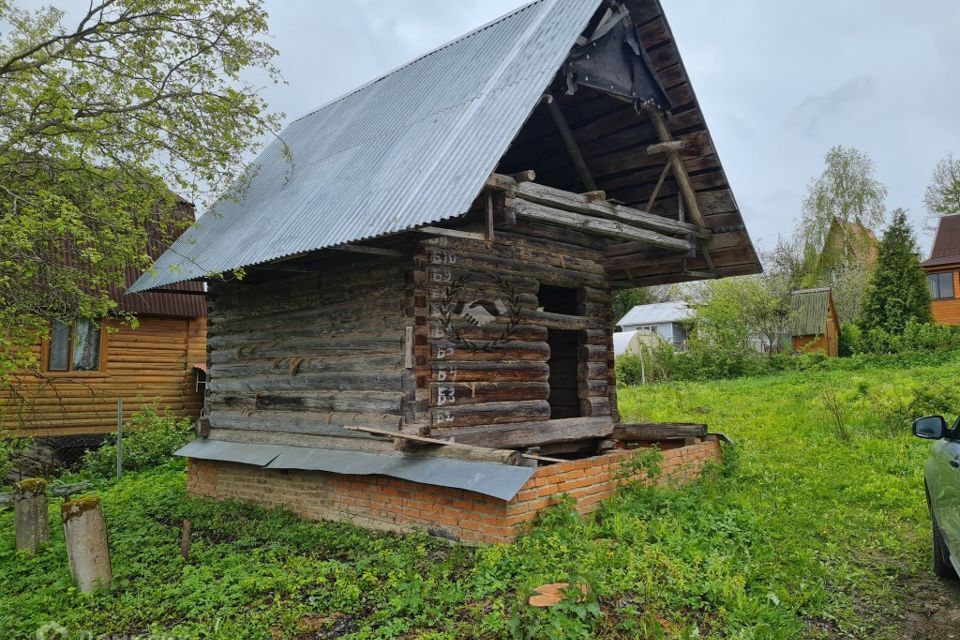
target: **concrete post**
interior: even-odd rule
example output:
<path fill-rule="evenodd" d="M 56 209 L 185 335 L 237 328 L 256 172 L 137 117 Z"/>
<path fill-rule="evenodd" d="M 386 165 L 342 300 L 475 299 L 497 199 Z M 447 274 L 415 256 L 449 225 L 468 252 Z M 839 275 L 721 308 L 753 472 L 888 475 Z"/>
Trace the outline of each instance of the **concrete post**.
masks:
<path fill-rule="evenodd" d="M 64 503 L 61 508 L 68 557 L 71 573 L 81 593 L 86 593 L 102 588 L 112 588 L 112 571 L 106 527 L 100 498 L 93 496 L 85 496 Z"/>
<path fill-rule="evenodd" d="M 47 486 L 46 481 L 40 478 L 29 478 L 16 483 L 14 495 L 16 550 L 36 553 L 40 546 L 46 543 L 49 539 L 49 528 L 46 490 Z"/>

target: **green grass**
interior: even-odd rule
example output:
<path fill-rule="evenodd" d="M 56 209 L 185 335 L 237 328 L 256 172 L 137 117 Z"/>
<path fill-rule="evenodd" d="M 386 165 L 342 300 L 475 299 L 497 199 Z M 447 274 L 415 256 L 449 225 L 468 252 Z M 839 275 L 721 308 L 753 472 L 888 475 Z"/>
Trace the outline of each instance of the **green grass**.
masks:
<path fill-rule="evenodd" d="M 703 421 L 737 441 L 724 466 L 713 469 L 703 481 L 685 489 L 626 487 L 591 519 L 577 518 L 565 504 L 548 512 L 538 528 L 514 545 L 470 550 L 425 537 L 376 534 L 347 525 L 303 523 L 285 513 L 187 498 L 181 464 L 129 475 L 120 483 L 100 487 L 108 519 L 117 580 L 115 590 L 90 596 L 72 590 L 60 528 L 49 547 L 33 558 L 13 553 L 12 515 L 0 512 L 0 638 L 26 638 L 50 620 L 76 632 L 185 638 L 728 638 L 765 640 L 830 637 L 898 638 L 894 626 L 904 580 L 928 575 L 928 527 L 923 500 L 921 470 L 927 447 L 907 434 L 907 414 L 955 402 L 947 383 L 958 379 L 960 360 L 936 366 L 881 366 L 845 371 L 812 371 L 729 381 L 673 384 L 620 390 L 623 419 Z M 523 601 L 533 587 L 558 580 L 586 586 L 590 595 L 548 610 L 531 609 Z M 185 517 L 194 520 L 193 558 L 188 565 L 179 556 L 179 522 Z M 848 437 L 839 432 L 823 397 L 838 400 Z M 56 503 L 50 514 L 58 522 Z"/>

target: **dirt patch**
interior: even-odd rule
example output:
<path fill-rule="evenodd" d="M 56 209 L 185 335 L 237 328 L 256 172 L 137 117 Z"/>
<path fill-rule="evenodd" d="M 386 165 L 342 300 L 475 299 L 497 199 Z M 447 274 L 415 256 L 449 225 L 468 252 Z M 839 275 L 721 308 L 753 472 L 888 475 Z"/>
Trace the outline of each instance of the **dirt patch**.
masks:
<path fill-rule="evenodd" d="M 935 577 L 932 572 L 928 575 L 911 578 L 900 585 L 901 601 L 903 607 L 899 638 L 903 640 L 941 640 L 960 639 L 960 580 L 942 580 Z"/>

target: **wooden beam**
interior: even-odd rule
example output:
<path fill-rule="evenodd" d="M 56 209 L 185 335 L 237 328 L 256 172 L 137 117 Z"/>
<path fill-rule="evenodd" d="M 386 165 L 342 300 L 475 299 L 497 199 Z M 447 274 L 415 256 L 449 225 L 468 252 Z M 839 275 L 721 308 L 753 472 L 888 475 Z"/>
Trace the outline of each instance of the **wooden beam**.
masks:
<path fill-rule="evenodd" d="M 477 240 L 483 242 L 487 241 L 485 233 L 472 232 L 468 232 L 457 230 L 430 226 L 426 226 L 417 229 L 416 231 L 427 234 L 441 236 Z"/>
<path fill-rule="evenodd" d="M 552 95 L 547 94 L 543 98 L 558 129 L 563 143 L 585 187 L 590 191 L 594 191 L 598 188 L 582 154 L 566 119 Z"/>
<path fill-rule="evenodd" d="M 703 424 L 681 423 L 625 423 L 616 425 L 613 430 L 613 439 L 624 441 L 654 441 L 703 437 L 707 435 L 707 426 Z"/>
<path fill-rule="evenodd" d="M 654 155 L 666 153 L 670 154 L 679 152 L 683 148 L 685 144 L 683 140 L 673 140 L 649 145 L 646 149 L 646 153 L 649 155 Z"/>
<path fill-rule="evenodd" d="M 701 227 L 707 226 L 698 204 L 695 190 L 681 158 L 678 153 L 671 153 L 668 157 L 672 165 L 675 178 L 689 212 L 691 220 L 697 225 Z M 645 108 L 661 143 L 675 142 L 661 112 L 652 105 Z"/>
<path fill-rule="evenodd" d="M 400 251 L 386 248 L 372 247 L 361 245 L 343 245 L 336 247 L 331 247 L 332 250 L 354 253 L 393 257 L 404 257 L 404 253 Z"/>
<path fill-rule="evenodd" d="M 512 192 L 516 198 L 565 210 L 614 220 L 651 230 L 685 237 L 692 233 L 700 237 L 710 237 L 709 229 L 701 228 L 637 209 L 603 200 L 594 200 L 586 195 L 563 190 L 536 183 L 518 183 L 507 176 L 496 174 L 486 182 L 490 187 Z"/>
<path fill-rule="evenodd" d="M 651 210 L 668 175 L 672 167 L 672 163 L 669 160 L 665 165 L 653 190 L 648 201 L 646 208 L 647 212 Z"/>
<path fill-rule="evenodd" d="M 518 466 L 524 456 L 518 452 L 513 450 L 498 449 L 484 446 L 477 446 L 400 432 L 361 426 L 343 426 L 346 430 L 362 432 L 428 445 L 442 446 L 445 454 L 462 459 L 500 463 Z M 413 451 L 410 455 L 421 455 L 425 453 Z"/>
<path fill-rule="evenodd" d="M 512 208 L 517 218 L 530 220 L 572 228 L 586 233 L 624 240 L 643 242 L 653 246 L 680 252 L 689 252 L 694 245 L 687 240 L 673 237 L 638 227 L 619 221 L 592 217 L 551 207 L 533 202 L 517 199 Z"/>
<path fill-rule="evenodd" d="M 548 444 L 590 439 L 607 438 L 612 434 L 614 426 L 611 417 L 594 418 L 571 418 L 508 424 L 485 425 L 468 427 L 459 427 L 450 429 L 450 434 L 459 443 L 474 445 L 478 444 L 505 449 L 524 448 Z"/>

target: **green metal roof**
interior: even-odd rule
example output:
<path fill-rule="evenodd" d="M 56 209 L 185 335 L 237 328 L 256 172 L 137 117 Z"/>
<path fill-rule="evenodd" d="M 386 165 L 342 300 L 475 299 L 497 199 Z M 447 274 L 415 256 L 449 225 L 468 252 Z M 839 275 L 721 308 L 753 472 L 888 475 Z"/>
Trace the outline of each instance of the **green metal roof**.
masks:
<path fill-rule="evenodd" d="M 830 305 L 831 291 L 829 287 L 794 291 L 791 295 L 791 332 L 793 336 L 802 336 L 821 335 L 826 333 Z"/>

